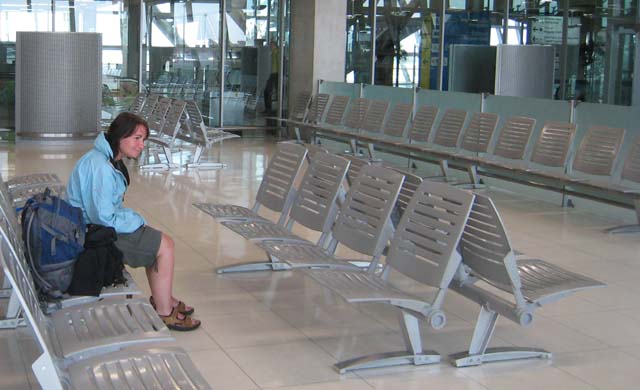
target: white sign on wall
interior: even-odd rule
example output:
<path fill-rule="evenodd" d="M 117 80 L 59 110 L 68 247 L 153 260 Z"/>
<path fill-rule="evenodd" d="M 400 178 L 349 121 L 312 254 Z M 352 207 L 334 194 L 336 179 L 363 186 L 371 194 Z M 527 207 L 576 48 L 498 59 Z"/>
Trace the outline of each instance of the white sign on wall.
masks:
<path fill-rule="evenodd" d="M 536 44 L 557 45 L 562 45 L 563 16 L 540 16 L 532 21 L 532 43 Z M 579 45 L 580 41 L 580 20 L 576 17 L 570 17 L 568 23 L 568 30 L 567 43 L 570 45 Z"/>

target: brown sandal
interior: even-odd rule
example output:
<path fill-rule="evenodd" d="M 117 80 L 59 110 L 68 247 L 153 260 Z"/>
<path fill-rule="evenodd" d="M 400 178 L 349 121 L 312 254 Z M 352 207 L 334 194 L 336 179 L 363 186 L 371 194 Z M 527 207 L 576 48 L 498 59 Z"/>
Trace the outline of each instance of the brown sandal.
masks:
<path fill-rule="evenodd" d="M 185 315 L 179 312 L 175 306 L 170 315 L 166 316 L 160 315 L 159 316 L 167 327 L 172 330 L 179 331 L 191 331 L 197 329 L 201 324 L 201 321 L 192 319 L 189 315 Z M 183 315 L 183 318 L 178 318 L 179 315 Z"/>
<path fill-rule="evenodd" d="M 193 314 L 195 309 L 192 306 L 188 311 L 184 302 L 180 301 L 178 301 L 177 308 L 179 313 L 180 313 L 184 315 L 189 315 Z M 149 299 L 150 303 L 155 310 L 156 308 L 155 303 L 152 295 Z"/>

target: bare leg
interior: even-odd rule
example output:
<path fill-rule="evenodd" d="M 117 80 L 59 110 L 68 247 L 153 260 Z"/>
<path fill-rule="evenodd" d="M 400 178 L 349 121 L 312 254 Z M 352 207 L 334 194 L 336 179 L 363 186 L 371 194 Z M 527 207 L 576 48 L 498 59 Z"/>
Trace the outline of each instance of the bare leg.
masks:
<path fill-rule="evenodd" d="M 162 237 L 160 247 L 157 255 L 156 264 L 146 268 L 147 276 L 158 314 L 166 316 L 170 314 L 173 308 L 172 295 L 172 286 L 175 260 L 174 253 L 174 241 L 167 235 L 162 232 Z"/>
<path fill-rule="evenodd" d="M 178 304 L 178 301 L 172 295 L 172 285 L 173 279 L 175 258 L 174 251 L 174 241 L 167 235 L 162 233 L 161 243 L 157 254 L 156 263 L 152 266 L 146 268 L 147 275 L 157 313 L 162 316 L 168 316 L 172 314 L 174 309 Z M 175 317 L 181 321 L 186 319 L 189 324 L 195 325 L 196 329 L 200 321 L 190 318 L 179 312 L 177 312 Z"/>

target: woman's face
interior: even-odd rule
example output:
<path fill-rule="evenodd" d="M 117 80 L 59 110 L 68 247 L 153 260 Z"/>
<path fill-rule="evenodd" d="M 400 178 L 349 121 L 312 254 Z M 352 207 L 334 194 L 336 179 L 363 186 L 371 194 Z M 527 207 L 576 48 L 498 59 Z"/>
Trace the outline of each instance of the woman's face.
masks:
<path fill-rule="evenodd" d="M 119 154 L 116 159 L 119 160 L 125 157 L 130 158 L 138 158 L 144 148 L 144 143 L 147 133 L 145 127 L 142 125 L 138 125 L 130 136 L 120 140 L 119 149 Z"/>

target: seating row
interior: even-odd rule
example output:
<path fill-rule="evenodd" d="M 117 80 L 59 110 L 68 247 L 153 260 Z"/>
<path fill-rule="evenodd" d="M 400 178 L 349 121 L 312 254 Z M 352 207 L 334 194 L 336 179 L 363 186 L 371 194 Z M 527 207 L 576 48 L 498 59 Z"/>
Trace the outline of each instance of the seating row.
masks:
<path fill-rule="evenodd" d="M 471 112 L 455 108 L 446 109 L 439 117 L 439 108 L 431 105 L 414 106 L 408 103 L 391 103 L 387 101 L 320 93 L 315 96 L 302 117 L 300 113 L 286 121 L 295 129 L 299 141 L 303 132 L 310 133 L 313 143 L 319 137 L 348 142 L 352 154 L 357 154 L 360 147 L 367 147 L 369 158 L 375 158 L 377 150 L 403 155 L 413 159 L 438 163 L 444 180 L 451 180 L 450 167 L 467 170 L 471 184 L 478 185 L 482 176 L 495 177 L 635 209 L 640 223 L 640 135 L 628 141 L 632 147 L 623 148 L 625 137 L 629 138 L 631 133 L 622 128 L 599 126 L 589 127 L 578 143 L 575 124 L 568 122 L 546 121 L 535 138 L 536 119 L 524 116 L 503 117 L 503 124 L 499 130 L 500 115 L 490 112 Z M 640 224 L 629 227 L 609 230 L 613 232 L 638 231 Z"/>
<path fill-rule="evenodd" d="M 341 373 L 349 370 L 410 363 L 416 365 L 440 362 L 437 352 L 423 350 L 419 320 L 425 320 L 432 328 L 439 329 L 446 325 L 446 314 L 442 308 L 446 293 L 452 290 L 479 304 L 481 309 L 469 350 L 451 357 L 457 367 L 481 364 L 485 362 L 535 357 L 548 358 L 552 355 L 544 350 L 525 348 L 487 349 L 499 314 L 525 327 L 531 324 L 536 309 L 579 290 L 604 286 L 600 282 L 563 269 L 550 263 L 520 255 L 516 258 L 497 210 L 490 198 L 454 187 L 446 183 L 424 180 L 410 175 L 406 183 L 402 173 L 352 157 L 348 159 L 327 153 L 316 153 L 311 160 L 298 189 L 293 186 L 307 153 L 303 146 L 293 143 L 280 143 L 266 171 L 252 210 L 236 205 L 202 203 L 194 205 L 244 237 L 258 244 L 269 256 L 268 262 L 242 264 L 221 268 L 217 272 L 298 269 L 350 303 L 383 303 L 396 307 L 400 314 L 400 329 L 405 339 L 405 350 L 356 358 L 337 363 L 336 367 Z M 319 241 L 314 243 L 294 235 L 291 229 L 296 222 L 320 233 Z M 338 244 L 365 256 L 367 260 L 335 257 Z M 258 214 L 261 205 L 281 213 L 278 222 L 274 223 Z M 341 188 L 352 166 L 360 171 L 349 184 L 346 195 Z M 414 288 L 402 288 L 394 281 L 400 276 L 412 279 Z M 426 286 L 436 289 L 436 294 L 421 295 L 416 292 Z M 393 223 L 394 208 L 400 217 Z"/>
<path fill-rule="evenodd" d="M 148 141 L 160 147 L 164 156 L 164 162 L 160 162 L 159 155 L 155 153 L 155 159 L 158 163 L 142 165 L 141 169 L 171 169 L 176 167 L 172 157 L 172 149 L 178 146 L 177 141 L 184 142 L 195 145 L 192 161 L 186 164 L 186 168 L 223 168 L 225 164 L 218 162 L 207 162 L 201 161 L 204 152 L 217 144 L 221 144 L 224 140 L 239 138 L 239 135 L 221 130 L 207 127 L 204 123 L 200 110 L 195 101 L 189 100 L 172 99 L 155 95 L 148 95 L 139 94 L 130 110 L 147 120 L 152 134 Z M 217 157 L 220 158 L 220 149 Z"/>
<path fill-rule="evenodd" d="M 41 387 L 48 389 L 124 388 L 129 389 L 154 388 L 209 389 L 210 387 L 197 370 L 184 350 L 162 344 L 174 340 L 169 331 L 148 302 L 130 297 L 138 293 L 135 283 L 108 288 L 98 297 L 74 297 L 49 306 L 41 304 L 23 249 L 18 222 L 7 192 L 2 189 L 0 199 L 0 263 L 12 291 L 8 312 L 14 311 L 22 315 L 27 324 L 32 328 L 42 353 L 31 367 Z M 16 315 L 13 326 L 21 323 Z"/>

